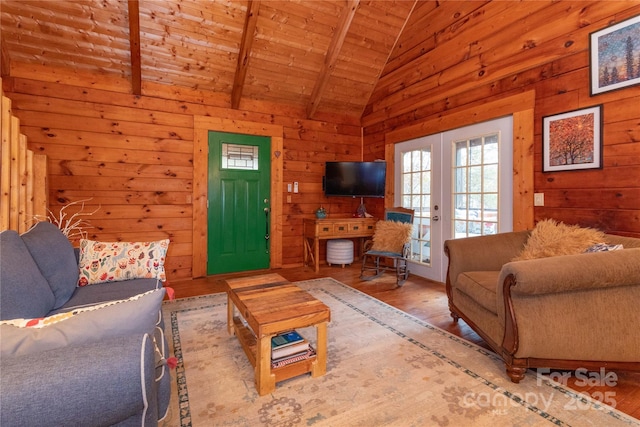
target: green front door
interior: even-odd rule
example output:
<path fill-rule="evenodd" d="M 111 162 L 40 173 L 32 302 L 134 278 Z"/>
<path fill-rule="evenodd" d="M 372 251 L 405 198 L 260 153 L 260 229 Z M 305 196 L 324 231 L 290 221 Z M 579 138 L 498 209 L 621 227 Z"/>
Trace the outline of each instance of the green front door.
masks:
<path fill-rule="evenodd" d="M 207 275 L 269 268 L 270 262 L 269 248 L 270 178 L 270 138 L 266 137 L 216 132 L 209 132 L 208 221 L 208 256 Z"/>

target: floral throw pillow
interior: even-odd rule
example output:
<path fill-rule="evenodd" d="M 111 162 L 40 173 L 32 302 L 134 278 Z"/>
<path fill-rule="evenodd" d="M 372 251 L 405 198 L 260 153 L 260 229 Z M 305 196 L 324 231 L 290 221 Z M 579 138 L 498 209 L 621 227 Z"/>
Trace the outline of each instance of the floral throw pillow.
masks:
<path fill-rule="evenodd" d="M 164 266 L 169 239 L 152 242 L 102 242 L 83 239 L 80 242 L 79 267 L 79 277 L 78 286 L 83 286 L 101 283 L 119 281 L 138 278 L 156 278 L 163 282 L 167 279 Z"/>

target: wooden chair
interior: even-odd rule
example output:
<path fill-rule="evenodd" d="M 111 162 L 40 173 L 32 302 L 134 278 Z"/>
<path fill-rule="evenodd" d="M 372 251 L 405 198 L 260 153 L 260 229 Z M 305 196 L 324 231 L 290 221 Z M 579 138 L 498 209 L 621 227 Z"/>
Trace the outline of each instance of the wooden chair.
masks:
<path fill-rule="evenodd" d="M 397 286 L 401 287 L 409 276 L 408 261 L 410 254 L 410 243 L 413 224 L 414 210 L 400 207 L 385 210 L 384 221 L 377 221 L 373 239 L 365 242 L 362 267 L 360 279 L 367 281 L 380 277 L 386 271 L 395 271 Z"/>

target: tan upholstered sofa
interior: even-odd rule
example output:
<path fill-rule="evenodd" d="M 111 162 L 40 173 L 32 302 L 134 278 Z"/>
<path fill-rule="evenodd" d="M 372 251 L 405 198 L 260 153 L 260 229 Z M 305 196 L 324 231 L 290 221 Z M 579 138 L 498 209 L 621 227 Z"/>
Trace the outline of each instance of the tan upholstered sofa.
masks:
<path fill-rule="evenodd" d="M 451 314 L 456 322 L 460 317 L 490 345 L 505 361 L 507 374 L 516 383 L 523 379 L 527 368 L 585 369 L 598 370 L 601 366 L 607 369 L 640 370 L 640 239 L 605 234 L 606 244 L 623 244 L 624 250 L 559 256 L 511 262 L 522 250 L 530 235 L 530 231 L 523 231 L 445 241 L 445 252 L 449 258 L 446 286 Z"/>

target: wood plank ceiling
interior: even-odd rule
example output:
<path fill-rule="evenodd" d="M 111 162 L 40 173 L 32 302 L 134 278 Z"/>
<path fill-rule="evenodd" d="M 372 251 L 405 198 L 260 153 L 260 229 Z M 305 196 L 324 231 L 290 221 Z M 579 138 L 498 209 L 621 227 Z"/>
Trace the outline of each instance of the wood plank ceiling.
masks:
<path fill-rule="evenodd" d="M 2 75 L 23 76 L 28 68 L 49 71 L 70 69 L 81 76 L 99 76 L 103 78 L 128 81 L 123 87 L 132 94 L 152 95 L 162 84 L 195 91 L 223 94 L 231 108 L 242 109 L 243 104 L 258 100 L 293 106 L 303 110 L 310 119 L 320 112 L 360 118 L 417 1 L 309 0 L 286 1 L 266 0 L 231 1 L 225 0 L 72 0 L 49 1 L 2 0 L 1 21 Z"/>

